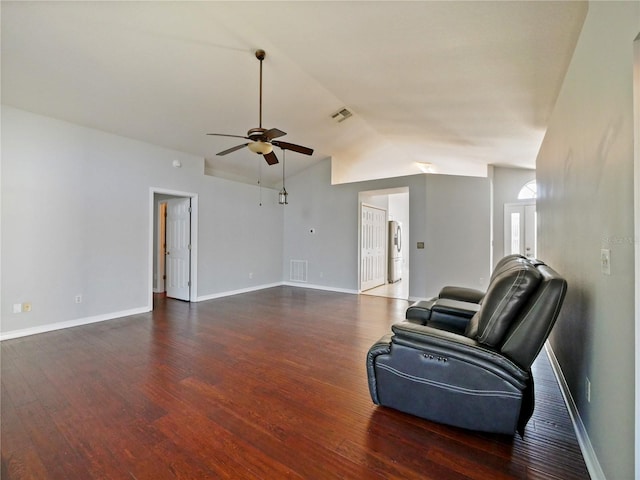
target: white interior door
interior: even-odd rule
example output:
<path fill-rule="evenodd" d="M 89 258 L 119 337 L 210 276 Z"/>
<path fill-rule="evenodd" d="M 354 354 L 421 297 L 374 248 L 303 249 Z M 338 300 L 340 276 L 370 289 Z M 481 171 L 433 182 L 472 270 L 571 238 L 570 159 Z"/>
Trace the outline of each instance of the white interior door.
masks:
<path fill-rule="evenodd" d="M 535 258 L 537 254 L 536 249 L 537 240 L 536 235 L 536 207 L 535 203 L 513 203 L 504 205 L 504 255 L 515 254 L 521 254 L 531 258 Z"/>
<path fill-rule="evenodd" d="M 387 211 L 382 209 L 364 204 L 361 204 L 361 234 L 360 257 L 360 290 L 367 290 L 385 284 L 386 272 L 385 268 L 387 256 L 386 252 L 387 246 Z"/>
<path fill-rule="evenodd" d="M 167 204 L 166 231 L 166 277 L 165 284 L 167 297 L 190 301 L 190 270 L 191 236 L 190 226 L 191 222 L 191 198 L 186 198 L 168 199 Z"/>

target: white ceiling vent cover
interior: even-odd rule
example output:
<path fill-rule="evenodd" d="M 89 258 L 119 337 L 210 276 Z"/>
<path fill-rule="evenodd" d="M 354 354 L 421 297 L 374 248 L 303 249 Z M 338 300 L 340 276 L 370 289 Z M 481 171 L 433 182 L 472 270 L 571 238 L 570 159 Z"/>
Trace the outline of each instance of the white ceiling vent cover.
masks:
<path fill-rule="evenodd" d="M 354 114 L 345 107 L 340 110 L 332 115 L 331 116 L 332 119 L 339 123 L 345 120 L 353 115 Z"/>
<path fill-rule="evenodd" d="M 308 262 L 305 260 L 290 260 L 290 281 L 297 282 L 307 282 L 307 278 Z"/>

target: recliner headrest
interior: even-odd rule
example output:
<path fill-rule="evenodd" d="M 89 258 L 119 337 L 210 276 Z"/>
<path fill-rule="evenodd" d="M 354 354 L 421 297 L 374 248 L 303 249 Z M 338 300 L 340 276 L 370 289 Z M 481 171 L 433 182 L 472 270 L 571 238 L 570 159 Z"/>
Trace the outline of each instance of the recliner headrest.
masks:
<path fill-rule="evenodd" d="M 493 278 L 483 299 L 480 310 L 476 313 L 470 322 L 465 333 L 468 337 L 476 338 L 479 343 L 492 347 L 499 346 L 511 324 L 541 282 L 542 276 L 532 264 L 525 259 L 516 258 L 509 261 L 500 273 Z"/>

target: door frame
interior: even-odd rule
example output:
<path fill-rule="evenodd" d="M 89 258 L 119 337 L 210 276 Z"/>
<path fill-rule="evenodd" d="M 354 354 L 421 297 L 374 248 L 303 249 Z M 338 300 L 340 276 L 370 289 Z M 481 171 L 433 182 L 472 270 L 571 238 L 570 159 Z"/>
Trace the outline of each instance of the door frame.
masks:
<path fill-rule="evenodd" d="M 634 164 L 634 230 L 635 238 L 633 239 L 635 256 L 635 379 L 635 422 L 634 429 L 635 433 L 634 466 L 636 478 L 640 478 L 640 130 L 640 32 L 633 42 L 633 84 Z"/>
<path fill-rule="evenodd" d="M 173 190 L 156 187 L 149 188 L 149 216 L 148 261 L 148 286 L 147 290 L 149 295 L 148 300 L 149 310 L 153 310 L 153 288 L 154 288 L 153 275 L 154 230 L 156 230 L 156 217 L 154 213 L 155 197 L 156 194 L 187 198 L 191 198 L 191 247 L 190 270 L 190 295 L 189 301 L 194 302 L 198 301 L 197 288 L 198 224 L 198 194 L 190 192 L 177 191 Z"/>
<path fill-rule="evenodd" d="M 357 236 L 357 279 L 358 294 L 368 294 L 360 289 L 361 283 L 360 267 L 361 265 L 361 254 L 360 250 L 362 230 L 361 219 L 360 204 L 364 203 L 379 208 L 375 203 L 370 203 L 367 199 L 373 196 L 386 196 L 388 201 L 388 196 L 399 194 L 407 194 L 406 217 L 403 223 L 403 232 L 405 244 L 407 247 L 404 251 L 403 258 L 403 272 L 408 272 L 409 275 L 403 276 L 403 282 L 406 282 L 407 299 L 411 297 L 410 293 L 410 279 L 411 275 L 410 250 L 408 247 L 410 241 L 410 233 L 411 201 L 410 189 L 407 184 L 406 186 L 394 187 L 379 189 L 359 191 L 357 199 L 358 205 L 357 209 L 358 213 L 357 227 L 358 231 Z M 391 213 L 387 208 L 387 221 Z M 396 297 L 400 299 L 406 297 Z"/>
<path fill-rule="evenodd" d="M 154 283 L 154 293 L 164 293 L 166 290 L 165 278 L 166 274 L 165 264 L 166 260 L 166 224 L 167 202 L 166 200 L 158 200 L 157 203 L 158 208 L 156 220 L 156 224 L 154 227 L 154 233 L 157 233 L 157 237 L 153 247 L 157 249 L 156 263 L 157 261 L 157 268 L 156 272 L 157 276 Z"/>

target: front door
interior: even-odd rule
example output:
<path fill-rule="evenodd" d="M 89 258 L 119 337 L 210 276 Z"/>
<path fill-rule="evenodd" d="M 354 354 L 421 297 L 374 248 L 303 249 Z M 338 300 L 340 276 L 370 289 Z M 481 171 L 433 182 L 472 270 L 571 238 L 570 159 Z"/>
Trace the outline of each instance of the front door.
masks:
<path fill-rule="evenodd" d="M 534 259 L 537 255 L 536 250 L 537 237 L 536 239 L 536 207 L 535 202 L 531 203 L 517 203 L 505 204 L 504 209 L 504 255 L 515 254 L 521 254 Z"/>
<path fill-rule="evenodd" d="M 190 301 L 190 265 L 191 243 L 191 198 L 176 198 L 167 201 L 166 233 L 166 296 L 173 298 Z"/>

